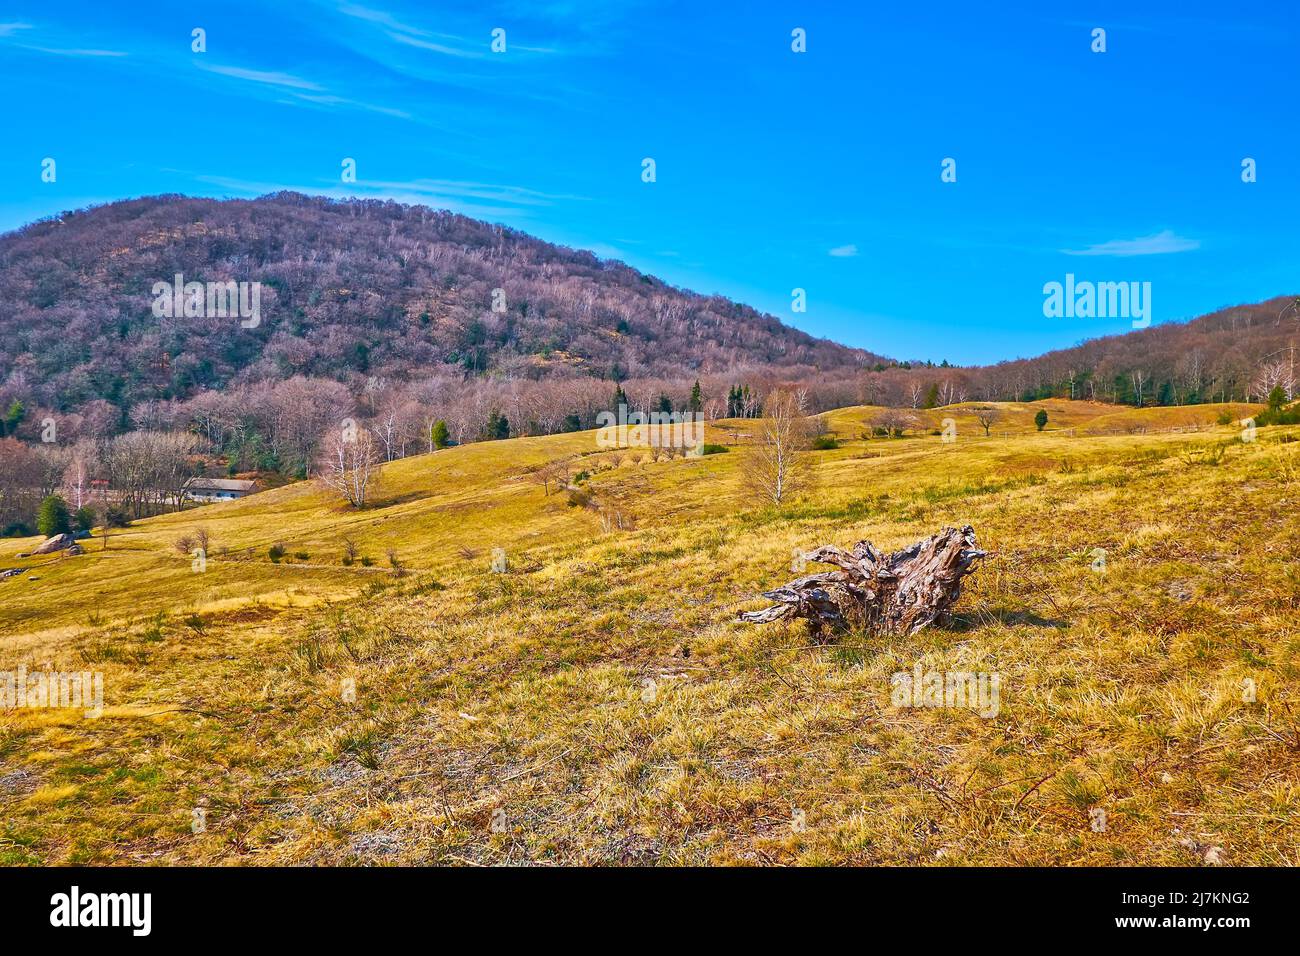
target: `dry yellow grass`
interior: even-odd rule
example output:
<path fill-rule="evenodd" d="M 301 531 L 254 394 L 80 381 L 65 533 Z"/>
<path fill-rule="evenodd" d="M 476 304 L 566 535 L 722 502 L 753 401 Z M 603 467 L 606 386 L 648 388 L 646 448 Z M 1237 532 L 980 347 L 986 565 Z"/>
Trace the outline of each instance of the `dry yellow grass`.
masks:
<path fill-rule="evenodd" d="M 272 863 L 441 862 L 1037 864 L 1300 863 L 1300 721 L 1294 617 L 1300 598 L 1295 510 L 1300 445 L 1290 429 L 1263 428 L 1251 444 L 1204 407 L 1187 423 L 1150 409 L 1148 433 L 1093 434 L 1087 425 L 1115 410 L 1078 402 L 1016 404 L 987 440 L 961 407 L 924 413 L 958 421 L 958 439 L 860 440 L 870 409 L 844 409 L 826 416 L 844 446 L 815 454 L 816 493 L 776 511 L 740 492 L 741 453 L 608 467 L 590 433 L 469 446 L 392 464 L 376 507 L 349 514 L 306 484 L 136 525 L 101 552 L 38 567 L 39 581 L 0 582 L 3 665 L 104 671 L 106 713 L 97 720 L 63 710 L 0 712 L 0 860 L 11 863 Z M 824 542 L 902 546 L 946 524 L 971 523 L 992 555 L 971 581 L 952 626 L 897 640 L 851 634 L 814 646 L 799 624 L 752 627 L 734 621 L 762 589 L 788 580 L 793 552 Z M 910 709 L 891 706 L 891 674 L 921 668 L 999 674 L 1000 710 L 991 720 L 965 708 Z M 597 516 L 523 479 L 526 468 L 576 454 L 594 474 L 585 484 L 635 518 L 635 530 L 603 531 Z M 170 547 L 177 534 L 204 524 L 219 550 L 201 575 Z M 345 534 L 380 565 L 391 546 L 413 571 L 407 576 L 339 564 Z M 272 565 L 265 550 L 277 540 L 309 560 Z M 507 552 L 506 574 L 489 570 L 493 547 Z M 0 544 L 0 567 L 29 542 Z M 1050 425 L 1038 434 L 1032 414 L 1045 405 Z"/>

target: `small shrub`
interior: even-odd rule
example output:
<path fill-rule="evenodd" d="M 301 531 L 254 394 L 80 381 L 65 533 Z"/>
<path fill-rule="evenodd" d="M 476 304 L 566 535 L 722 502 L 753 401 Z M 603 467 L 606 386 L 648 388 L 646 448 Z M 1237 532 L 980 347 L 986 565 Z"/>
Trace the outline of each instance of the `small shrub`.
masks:
<path fill-rule="evenodd" d="M 405 577 L 406 570 L 395 550 L 391 548 L 386 550 L 386 555 L 396 577 Z"/>
<path fill-rule="evenodd" d="M 835 436 L 827 434 L 817 436 L 813 439 L 812 446 L 812 450 L 832 450 L 840 447 L 839 443 Z"/>
<path fill-rule="evenodd" d="M 96 514 L 95 509 L 91 506 L 87 505 L 78 509 L 74 514 L 74 522 L 78 530 L 90 532 L 96 524 Z"/>
<path fill-rule="evenodd" d="M 724 445 L 709 443 L 705 443 L 703 447 L 703 454 L 706 455 L 728 453 L 730 449 Z"/>
<path fill-rule="evenodd" d="M 309 673 L 319 672 L 325 664 L 326 656 L 323 644 L 319 637 L 315 635 L 311 635 L 295 647 L 294 651 L 297 656 L 302 659 L 306 668 Z"/>
<path fill-rule="evenodd" d="M 371 729 L 344 737 L 340 742 L 340 753 L 350 755 L 363 767 L 370 770 L 377 770 L 380 766 L 380 758 L 379 747 L 381 742 L 376 732 Z"/>
<path fill-rule="evenodd" d="M 423 594 L 429 592 L 442 591 L 446 589 L 444 585 L 438 581 L 433 579 L 428 579 L 410 587 L 407 593 L 413 596 Z"/>
<path fill-rule="evenodd" d="M 308 561 L 310 556 L 308 552 L 295 552 L 294 556 L 296 560 L 305 562 Z"/>
<path fill-rule="evenodd" d="M 284 545 L 280 543 L 276 543 L 271 546 L 268 551 L 268 557 L 273 563 L 277 563 L 283 558 L 286 553 Z"/>
<path fill-rule="evenodd" d="M 362 556 L 360 559 L 360 564 L 365 567 L 370 567 L 373 565 L 373 561 L 370 557 L 366 556 Z"/>
<path fill-rule="evenodd" d="M 150 621 L 142 633 L 142 639 L 147 642 L 161 642 L 164 637 L 164 631 L 166 624 L 166 616 L 164 612 L 158 612 Z"/>
<path fill-rule="evenodd" d="M 179 536 L 174 540 L 173 545 L 176 551 L 182 555 L 188 556 L 195 547 L 195 540 L 190 534 L 186 533 Z"/>
<path fill-rule="evenodd" d="M 1259 426 L 1300 424 L 1300 408 L 1270 408 L 1255 416 L 1254 421 Z"/>

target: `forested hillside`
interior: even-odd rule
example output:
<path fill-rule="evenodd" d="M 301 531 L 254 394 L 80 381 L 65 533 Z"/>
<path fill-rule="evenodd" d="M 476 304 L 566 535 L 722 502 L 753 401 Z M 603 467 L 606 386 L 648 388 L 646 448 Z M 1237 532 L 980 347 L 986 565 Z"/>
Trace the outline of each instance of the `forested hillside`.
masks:
<path fill-rule="evenodd" d="M 708 419 L 758 416 L 772 387 L 794 385 L 811 413 L 860 404 L 929 409 L 963 402 L 1077 398 L 1137 406 L 1292 400 L 1296 387 L 1294 347 L 1300 337 L 1300 305 L 1292 296 L 1225 309 L 1197 319 L 1089 341 L 1073 348 L 981 368 L 955 368 L 938 356 L 898 361 L 812 337 L 742 304 L 675 288 L 624 265 L 451 213 L 380 201 L 334 201 L 282 192 L 250 201 L 154 196 L 63 214 L 0 237 L 0 532 L 29 533 L 40 501 L 59 488 L 76 507 L 96 480 L 131 498 L 135 513 L 155 510 L 194 473 L 259 473 L 277 480 L 314 474 L 326 436 L 354 423 L 373 437 L 376 456 L 387 461 L 452 443 L 592 429 L 598 414 L 624 403 L 635 411 L 700 411 Z M 257 285 L 256 318 L 160 306 L 159 285 L 172 286 L 185 283 Z"/>
<path fill-rule="evenodd" d="M 1024 401 L 1054 397 L 1077 398 L 1137 406 L 1166 406 L 1236 401 L 1264 401 L 1272 389 L 1280 386 L 1289 400 L 1295 397 L 1298 374 L 1296 349 L 1300 344 L 1300 301 L 1293 296 L 1282 296 L 1268 301 L 1225 308 L 1187 322 L 1162 324 L 1141 330 L 1088 340 L 1072 348 L 1054 351 L 1038 357 L 1001 362 L 992 366 L 960 369 L 913 363 L 878 366 L 863 377 L 863 401 L 891 405 L 941 405 L 964 400 L 997 400 Z"/>
<path fill-rule="evenodd" d="M 1072 397 L 1135 405 L 1261 400 L 1278 384 L 1292 397 L 1300 310 L 1292 296 L 1224 309 L 1198 319 L 1088 341 L 1073 348 L 978 368 L 953 368 L 939 355 L 897 361 L 809 336 L 742 304 L 676 289 L 624 265 L 451 213 L 379 201 L 334 201 L 284 192 L 250 201 L 161 196 L 120 202 L 46 220 L 0 238 L 0 414 L 22 405 L 0 428 L 35 440 L 39 422 L 54 417 L 64 437 L 102 437 L 134 428 L 188 428 L 219 444 L 274 445 L 275 457 L 302 458 L 301 448 L 280 449 L 282 435 L 314 429 L 314 423 L 288 423 L 311 405 L 313 418 L 386 416 L 407 442 L 418 442 L 433 419 L 446 419 L 454 441 L 480 437 L 494 412 L 506 419 L 513 435 L 585 428 L 621 394 L 633 408 L 684 407 L 700 380 L 699 403 L 707 415 L 754 412 L 772 384 L 795 382 L 808 389 L 810 408 L 821 410 L 859 402 L 920 408 L 957 402 Z M 155 316 L 153 286 L 179 275 L 187 282 L 260 282 L 260 317 L 254 328 L 230 319 Z M 732 386 L 748 386 L 748 401 L 735 401 Z"/>
<path fill-rule="evenodd" d="M 451 213 L 378 201 L 339 202 L 284 193 L 245 202 L 163 196 L 120 202 L 39 222 L 0 239 L 0 400 L 6 410 L 14 400 L 67 417 L 67 430 L 103 434 L 141 424 L 182 424 L 195 410 L 177 405 L 209 391 L 226 393 L 241 410 L 271 401 L 265 387 L 300 377 L 314 382 L 327 404 L 337 395 L 375 402 L 430 401 L 468 439 L 494 407 L 521 428 L 554 432 L 575 412 L 587 422 L 620 380 L 632 402 L 656 402 L 662 392 L 684 402 L 696 378 L 852 376 L 853 372 L 878 357 L 806 335 L 742 304 L 679 290 L 624 265 Z M 153 286 L 179 275 L 187 282 L 260 282 L 260 317 L 255 327 L 244 327 L 238 318 L 159 317 L 153 313 Z"/>

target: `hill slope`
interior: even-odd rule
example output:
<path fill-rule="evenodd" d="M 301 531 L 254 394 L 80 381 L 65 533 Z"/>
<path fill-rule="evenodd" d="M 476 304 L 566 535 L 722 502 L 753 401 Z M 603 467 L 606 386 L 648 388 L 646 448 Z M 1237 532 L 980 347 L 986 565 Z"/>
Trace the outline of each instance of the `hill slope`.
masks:
<path fill-rule="evenodd" d="M 1096 339 L 1042 356 L 972 368 L 894 361 L 806 335 L 742 304 L 679 290 L 624 265 L 450 213 L 377 201 L 335 201 L 284 192 L 249 201 L 162 196 L 119 202 L 44 221 L 0 237 L 0 414 L 21 400 L 27 415 L 16 427 L 19 437 L 36 443 L 45 417 L 55 417 L 61 441 L 108 435 L 129 427 L 199 431 L 244 468 L 277 467 L 291 474 L 311 466 L 311 454 L 283 446 L 284 423 L 303 405 L 320 409 L 332 428 L 343 417 L 390 423 L 418 448 L 432 420 L 447 420 L 457 441 L 475 440 L 500 411 L 518 435 L 588 428 L 613 402 L 613 379 L 623 381 L 631 407 L 685 406 L 700 380 L 702 409 L 713 418 L 730 413 L 724 395 L 742 383 L 755 404 L 774 383 L 799 382 L 817 411 L 859 402 L 909 407 L 1066 397 L 1140 406 L 1260 400 L 1274 384 L 1297 392 L 1295 346 L 1300 345 L 1300 302 L 1289 297 L 1224 310 L 1192 320 Z M 261 290 L 259 324 L 245 329 L 237 318 L 156 317 L 153 286 L 179 275 L 187 282 L 259 282 Z"/>
<path fill-rule="evenodd" d="M 370 377 L 406 380 L 441 369 L 474 375 L 490 372 L 528 379 L 567 375 L 683 378 L 741 368 L 852 370 L 877 356 L 811 337 L 737 302 L 682 291 L 624 265 L 455 214 L 379 201 L 333 201 L 284 192 L 250 201 L 165 196 L 118 202 L 40 222 L 0 238 L 0 384 L 63 412 L 100 398 L 125 408 L 150 399 L 184 398 L 205 387 L 218 389 L 303 375 L 364 384 Z M 152 312 L 154 282 L 171 282 L 178 272 L 187 281 L 257 281 L 263 283 L 259 327 L 242 329 L 237 319 L 157 318 Z"/>
<path fill-rule="evenodd" d="M 32 566 L 35 577 L 3 581 L 5 661 L 105 672 L 105 716 L 95 721 L 65 710 L 9 712 L 0 723 L 2 859 L 9 862 L 1199 863 L 1213 852 L 1229 863 L 1300 863 L 1296 643 L 1290 627 L 1300 582 L 1279 560 L 1300 546 L 1290 514 L 1300 465 L 1296 428 L 1262 429 L 1253 444 L 1214 424 L 1217 407 L 1191 423 L 1149 409 L 1150 433 L 1091 434 L 1102 406 L 1054 402 L 1006 407 L 1001 433 L 985 440 L 966 410 L 941 410 L 957 420 L 959 438 L 858 439 L 873 409 L 844 409 L 826 416 L 845 446 L 816 454 L 817 495 L 776 512 L 759 508 L 740 491 L 741 450 L 697 460 L 600 462 L 587 485 L 637 525 L 606 531 L 596 514 L 521 479 L 525 467 L 591 450 L 590 434 L 478 444 L 386 465 L 387 490 L 373 509 L 347 514 L 304 483 L 238 502 L 138 522 L 102 552 Z M 734 615 L 790 576 L 791 551 L 866 537 L 885 547 L 905 545 L 944 524 L 972 523 L 992 556 L 968 587 L 953 626 L 886 643 L 852 634 L 829 646 L 812 645 L 800 626 L 740 626 Z M 962 708 L 894 708 L 890 675 L 916 667 L 1000 674 L 1000 712 L 990 720 Z M 216 555 L 201 574 L 169 546 L 176 534 L 203 525 L 212 531 Z M 377 560 L 390 545 L 413 572 L 405 577 L 339 563 L 345 535 Z M 265 548 L 284 540 L 290 563 L 271 564 Z M 494 547 L 507 554 L 505 573 L 490 570 Z M 206 829 L 192 832 L 193 808 L 206 808 Z M 1033 430 L 1038 407 L 1049 410 L 1048 431 Z M 0 542 L 0 566 L 24 543 Z M 1104 574 L 1092 570 L 1098 547 L 1108 552 Z"/>

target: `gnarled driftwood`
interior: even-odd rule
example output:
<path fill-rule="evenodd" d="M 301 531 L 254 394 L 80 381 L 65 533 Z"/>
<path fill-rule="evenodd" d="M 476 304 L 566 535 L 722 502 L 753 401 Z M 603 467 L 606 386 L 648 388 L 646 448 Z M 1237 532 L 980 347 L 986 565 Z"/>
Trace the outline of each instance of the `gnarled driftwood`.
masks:
<path fill-rule="evenodd" d="M 933 623 L 943 622 L 960 595 L 961 581 L 987 553 L 976 548 L 973 528 L 966 526 L 960 529 L 948 528 L 905 549 L 884 556 L 865 540 L 856 544 L 850 552 L 828 544 L 804 555 L 807 560 L 835 565 L 839 570 L 805 576 L 762 595 L 777 603 L 763 610 L 741 613 L 740 619 L 753 623 L 765 623 L 791 617 L 806 617 L 814 634 L 826 627 L 836 629 L 855 627 L 886 634 L 911 634 Z"/>

